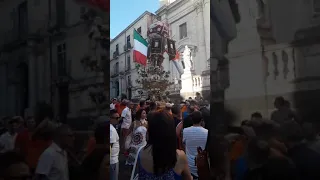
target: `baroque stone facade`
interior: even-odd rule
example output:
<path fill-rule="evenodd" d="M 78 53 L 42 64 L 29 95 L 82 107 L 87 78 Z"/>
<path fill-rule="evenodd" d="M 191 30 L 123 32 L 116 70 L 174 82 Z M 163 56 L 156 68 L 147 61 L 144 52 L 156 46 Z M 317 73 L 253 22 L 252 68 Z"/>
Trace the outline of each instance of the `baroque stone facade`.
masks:
<path fill-rule="evenodd" d="M 243 1 L 237 1 L 241 17 L 241 21 L 237 25 L 237 38 L 230 42 L 229 47 L 229 51 L 226 55 L 230 63 L 230 86 L 226 91 L 226 104 L 237 113 L 239 120 L 248 119 L 252 112 L 259 111 L 266 117 L 270 117 L 270 113 L 274 110 L 273 101 L 276 96 L 283 96 L 291 102 L 293 108 L 298 111 L 303 107 L 313 108 L 309 104 L 317 104 L 317 96 L 311 92 L 318 91 L 320 87 L 318 78 L 320 64 L 315 60 L 319 58 L 319 40 L 319 33 L 316 33 L 319 28 L 320 20 L 313 1 L 304 2 L 290 1 L 278 1 L 247 0 Z M 307 92 L 315 98 L 307 97 Z M 280 18 L 279 14 L 287 14 Z M 289 2 L 292 6 L 285 6 Z M 280 7 L 288 7 L 285 9 Z"/>
<path fill-rule="evenodd" d="M 165 0 L 160 2 L 161 7 L 153 14 L 147 12 L 142 15 L 111 41 L 111 61 L 110 65 L 111 75 L 111 93 L 111 97 L 118 97 L 123 93 L 132 98 L 140 98 L 138 91 L 140 89 L 135 82 L 138 77 L 134 67 L 131 50 L 122 51 L 122 47 L 127 41 L 128 35 L 132 42 L 133 27 L 137 29 L 141 26 L 141 35 L 146 38 L 146 31 L 148 27 L 152 22 L 161 20 L 169 24 L 171 38 L 176 41 L 176 48 L 180 55 L 180 59 L 177 60 L 179 65 L 175 64 L 166 57 L 163 63 L 164 69 L 170 72 L 170 81 L 175 83 L 169 89 L 171 96 L 181 95 L 185 98 L 194 97 L 196 92 L 200 92 L 205 96 L 209 96 L 210 86 L 210 74 L 208 73 L 210 69 L 210 23 L 204 23 L 210 21 L 210 0 Z M 189 60 L 192 64 L 191 71 L 187 73 L 181 73 L 188 71 Z M 113 55 L 116 50 L 117 44 L 119 53 L 117 57 Z M 190 54 L 186 60 L 186 49 Z M 127 67 L 130 61 L 130 68 Z M 182 87 L 184 83 L 186 87 Z"/>
<path fill-rule="evenodd" d="M 10 25 L 0 27 L 1 43 L 0 76 L 0 94 L 1 98 L 0 109 L 0 116 L 11 115 L 32 116 L 34 112 L 34 108 L 37 102 L 42 101 L 52 104 L 54 111 L 56 117 L 71 118 L 87 116 L 91 116 L 95 114 L 95 109 L 89 98 L 87 89 L 89 85 L 103 83 L 103 79 L 102 74 L 98 74 L 86 71 L 81 62 L 85 55 L 90 54 L 89 51 L 90 40 L 89 36 L 92 25 L 81 18 L 88 12 L 88 9 L 78 4 L 74 1 L 65 1 L 65 3 L 59 5 L 52 1 L 47 0 L 37 1 L 30 1 L 16 0 L 10 1 L 6 0 L 0 2 L 2 23 Z M 97 10 L 96 12 L 102 18 L 102 23 L 109 24 L 104 19 L 109 19 Z M 107 50 L 99 50 L 99 59 L 107 54 Z M 22 12 L 24 19 L 18 20 Z M 47 9 L 51 1 L 51 10 Z"/>

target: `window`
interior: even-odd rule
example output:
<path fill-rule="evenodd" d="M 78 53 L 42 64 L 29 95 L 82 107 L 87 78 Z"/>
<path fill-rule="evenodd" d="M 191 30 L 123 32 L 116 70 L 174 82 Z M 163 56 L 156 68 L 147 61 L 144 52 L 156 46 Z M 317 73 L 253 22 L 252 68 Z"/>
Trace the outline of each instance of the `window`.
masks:
<path fill-rule="evenodd" d="M 126 42 L 127 48 L 127 49 L 131 48 L 130 38 L 130 34 L 129 36 L 128 34 Z"/>
<path fill-rule="evenodd" d="M 114 69 L 114 74 L 119 74 L 119 63 L 117 62 L 114 67 L 115 71 Z"/>
<path fill-rule="evenodd" d="M 63 76 L 67 75 L 67 69 L 66 64 L 67 66 L 66 57 L 66 44 L 64 43 L 57 46 L 57 60 L 58 70 L 58 74 L 59 76 Z"/>
<path fill-rule="evenodd" d="M 119 52 L 119 44 L 116 44 L 116 52 Z"/>
<path fill-rule="evenodd" d="M 28 10 L 27 3 L 26 1 L 22 3 L 21 3 L 18 8 L 18 22 L 19 34 L 20 38 L 23 38 L 27 36 L 28 26 Z"/>
<path fill-rule="evenodd" d="M 138 33 L 141 34 L 141 28 L 140 26 L 137 30 Z"/>
<path fill-rule="evenodd" d="M 320 0 L 313 0 L 313 13 L 316 14 L 320 14 Z"/>
<path fill-rule="evenodd" d="M 128 85 L 128 86 L 132 86 L 131 75 L 128 75 L 127 79 Z"/>
<path fill-rule="evenodd" d="M 120 94 L 120 90 L 119 85 L 120 85 L 118 80 L 117 82 L 116 80 L 115 85 L 116 96 L 117 98 Z"/>
<path fill-rule="evenodd" d="M 187 36 L 187 24 L 185 23 L 181 24 L 179 27 L 180 39 L 186 38 Z"/>
<path fill-rule="evenodd" d="M 127 58 L 127 69 L 128 71 L 131 70 L 131 62 L 130 55 L 128 55 Z"/>
<path fill-rule="evenodd" d="M 127 44 L 130 43 L 130 35 L 128 35 L 127 38 Z"/>

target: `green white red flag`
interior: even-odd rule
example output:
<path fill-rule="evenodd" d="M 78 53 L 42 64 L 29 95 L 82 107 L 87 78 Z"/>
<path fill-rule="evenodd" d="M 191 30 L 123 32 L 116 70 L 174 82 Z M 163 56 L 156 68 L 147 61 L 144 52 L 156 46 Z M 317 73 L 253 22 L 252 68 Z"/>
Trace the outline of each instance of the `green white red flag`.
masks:
<path fill-rule="evenodd" d="M 134 44 L 133 53 L 134 61 L 139 64 L 146 66 L 147 64 L 147 59 L 148 47 L 148 43 L 135 29 L 134 32 Z"/>

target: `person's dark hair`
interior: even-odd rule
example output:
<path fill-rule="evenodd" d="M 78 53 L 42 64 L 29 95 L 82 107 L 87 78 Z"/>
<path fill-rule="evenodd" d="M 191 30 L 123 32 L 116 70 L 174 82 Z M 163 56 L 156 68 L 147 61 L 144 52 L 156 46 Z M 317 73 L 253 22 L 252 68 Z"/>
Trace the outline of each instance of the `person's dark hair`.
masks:
<path fill-rule="evenodd" d="M 278 97 L 276 97 L 274 102 L 276 103 L 274 104 L 277 104 L 281 106 L 284 106 L 285 105 L 285 101 L 287 101 L 283 98 L 285 97 L 280 96 Z"/>
<path fill-rule="evenodd" d="M 142 112 L 146 110 L 144 109 L 140 109 L 136 112 L 135 117 L 135 119 L 139 121 L 140 121 L 141 117 L 141 114 L 144 113 Z"/>
<path fill-rule="evenodd" d="M 171 118 L 169 114 L 162 112 L 156 112 L 149 114 L 151 115 L 148 121 L 148 126 L 149 138 L 147 142 L 147 146 L 145 148 L 152 146 L 153 163 L 154 173 L 158 175 L 166 172 L 174 167 L 177 161 L 177 155 L 176 151 L 177 147 L 176 131 L 175 129 L 174 122 Z"/>
<path fill-rule="evenodd" d="M 141 107 L 145 105 L 146 103 L 146 101 L 142 100 L 139 102 L 139 106 Z"/>
<path fill-rule="evenodd" d="M 287 100 L 284 101 L 284 106 L 288 108 L 291 108 L 291 103 Z"/>
<path fill-rule="evenodd" d="M 268 141 L 271 138 L 279 136 L 279 132 L 278 132 L 279 130 L 275 125 L 271 123 L 264 122 L 260 124 L 259 125 L 254 127 L 256 135 L 261 139 Z"/>
<path fill-rule="evenodd" d="M 149 106 L 150 108 L 150 110 L 155 110 L 157 108 L 157 104 L 155 102 L 151 101 Z"/>
<path fill-rule="evenodd" d="M 9 167 L 15 164 L 24 163 L 26 163 L 24 158 L 20 154 L 16 152 L 10 151 L 11 152 L 7 152 L 0 155 L 0 177 L 3 178 L 7 178 L 8 174 L 8 172 L 7 171 Z"/>
<path fill-rule="evenodd" d="M 113 110 L 115 109 L 111 110 L 110 111 L 110 116 L 114 115 L 114 114 L 118 113 L 117 110 Z"/>
<path fill-rule="evenodd" d="M 259 112 L 254 112 L 253 114 L 252 112 L 251 118 L 262 118 L 262 114 Z"/>
<path fill-rule="evenodd" d="M 196 111 L 192 113 L 191 116 L 193 123 L 193 124 L 197 124 L 201 123 L 202 119 L 203 121 L 202 113 L 200 111 Z"/>
<path fill-rule="evenodd" d="M 108 138 L 108 133 L 109 123 L 105 122 L 104 123 L 98 124 L 98 125 L 95 130 L 94 135 L 95 139 L 97 144 L 107 144 L 109 139 Z"/>
<path fill-rule="evenodd" d="M 171 110 L 172 114 L 177 115 L 179 115 L 181 112 L 180 106 L 179 105 L 175 105 L 173 106 L 172 106 Z"/>

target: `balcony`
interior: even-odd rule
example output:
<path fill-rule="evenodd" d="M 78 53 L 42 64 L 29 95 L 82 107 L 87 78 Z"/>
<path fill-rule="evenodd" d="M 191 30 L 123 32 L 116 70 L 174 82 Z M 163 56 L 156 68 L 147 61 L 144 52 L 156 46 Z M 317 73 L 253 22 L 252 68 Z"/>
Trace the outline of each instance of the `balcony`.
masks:
<path fill-rule="evenodd" d="M 264 64 L 265 65 L 264 70 L 264 77 L 267 82 L 278 82 L 282 83 L 287 82 L 292 82 L 296 77 L 295 71 L 296 67 L 295 62 L 296 57 L 295 56 L 294 48 L 292 47 L 288 44 L 278 44 L 280 45 L 275 45 L 266 47 L 263 58 Z"/>
<path fill-rule="evenodd" d="M 119 51 L 117 49 L 114 53 L 113 51 L 113 59 L 117 59 L 119 56 Z"/>
<path fill-rule="evenodd" d="M 196 75 L 192 77 L 194 78 L 192 80 L 193 84 L 193 90 L 197 92 L 200 91 L 202 91 L 203 81 L 202 77 L 200 75 Z"/>
<path fill-rule="evenodd" d="M 125 45 L 124 46 L 124 52 L 126 52 L 132 49 L 132 47 L 130 42 L 126 42 L 128 43 Z"/>

